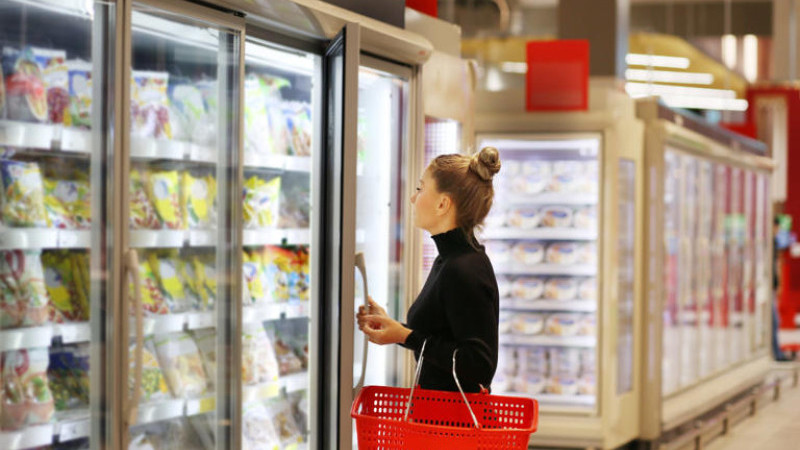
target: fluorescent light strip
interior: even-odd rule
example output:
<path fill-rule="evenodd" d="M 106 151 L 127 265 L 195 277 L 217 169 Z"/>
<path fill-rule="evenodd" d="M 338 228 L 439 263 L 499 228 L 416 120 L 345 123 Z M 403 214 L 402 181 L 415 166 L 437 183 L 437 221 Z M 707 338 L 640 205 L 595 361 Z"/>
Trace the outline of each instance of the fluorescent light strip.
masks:
<path fill-rule="evenodd" d="M 627 69 L 625 73 L 626 80 L 637 81 L 655 82 L 688 84 L 709 85 L 713 83 L 713 75 L 709 73 L 685 72 L 638 69 Z"/>
<path fill-rule="evenodd" d="M 630 53 L 626 55 L 626 64 L 634 66 L 643 66 L 684 69 L 688 68 L 690 64 L 690 59 L 683 57 L 679 57 L 659 55 L 654 55 Z"/>
<path fill-rule="evenodd" d="M 721 40 L 722 50 L 722 59 L 724 64 L 730 69 L 734 69 L 737 64 L 737 39 L 734 35 L 729 34 L 722 36 Z"/>
<path fill-rule="evenodd" d="M 744 111 L 748 109 L 748 101 L 743 99 L 734 99 L 707 97 L 691 96 L 665 95 L 661 97 L 662 101 L 668 106 L 674 108 L 685 108 L 715 110 Z"/>
<path fill-rule="evenodd" d="M 708 97 L 730 99 L 736 99 L 736 92 L 732 90 L 727 90 L 704 88 L 662 85 L 634 82 L 627 82 L 625 86 L 626 92 L 634 98 L 652 96 L 664 96 L 668 95 Z"/>
<path fill-rule="evenodd" d="M 527 73 L 527 69 L 528 67 L 526 62 L 517 62 L 505 61 L 500 64 L 501 70 L 508 73 L 518 73 L 523 74 Z"/>
<path fill-rule="evenodd" d="M 743 41 L 743 70 L 745 78 L 751 83 L 756 81 L 758 74 L 758 39 L 755 35 L 749 34 L 744 36 Z"/>

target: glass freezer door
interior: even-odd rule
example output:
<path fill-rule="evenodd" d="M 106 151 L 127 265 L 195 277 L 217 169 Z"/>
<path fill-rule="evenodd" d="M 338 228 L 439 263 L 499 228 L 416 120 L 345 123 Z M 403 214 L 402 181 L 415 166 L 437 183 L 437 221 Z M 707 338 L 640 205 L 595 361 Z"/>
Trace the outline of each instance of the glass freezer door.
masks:
<path fill-rule="evenodd" d="M 242 197 L 238 190 L 239 80 L 243 22 L 235 17 L 199 7 L 180 7 L 178 3 L 138 2 L 132 5 L 129 52 L 127 56 L 129 108 L 123 147 L 129 154 L 127 205 L 129 251 L 125 259 L 128 286 L 123 286 L 123 305 L 130 313 L 130 322 L 122 325 L 121 336 L 129 337 L 128 360 L 122 364 L 124 401 L 123 416 L 123 446 L 142 448 L 154 442 L 182 448 L 237 448 L 230 424 L 235 416 L 229 397 L 239 372 L 235 355 L 237 341 L 230 341 L 230 327 L 235 319 L 237 291 L 241 250 L 236 238 L 236 203 Z"/>
<path fill-rule="evenodd" d="M 113 44 L 115 3 L 102 1 L 5 1 L 0 2 L 0 43 L 2 67 L 0 74 L 0 197 L 0 371 L 0 448 L 10 450 L 45 447 L 100 448 L 110 446 L 106 411 L 100 408 L 109 402 L 106 395 L 110 374 L 106 335 L 112 278 L 113 213 L 109 209 L 113 163 L 111 124 L 114 115 L 106 109 L 114 102 L 114 96 L 100 87 L 113 81 Z"/>

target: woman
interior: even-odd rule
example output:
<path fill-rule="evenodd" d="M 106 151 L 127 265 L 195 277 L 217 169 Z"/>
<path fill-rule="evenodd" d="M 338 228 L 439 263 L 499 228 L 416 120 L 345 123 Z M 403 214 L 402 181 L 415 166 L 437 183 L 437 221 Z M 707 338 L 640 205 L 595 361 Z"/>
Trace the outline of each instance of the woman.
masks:
<path fill-rule="evenodd" d="M 489 389 L 497 366 L 499 297 L 493 268 L 481 245 L 475 240 L 474 229 L 481 225 L 491 207 L 494 193 L 491 180 L 501 167 L 497 150 L 488 146 L 472 157 L 456 154 L 439 156 L 427 168 L 412 198 L 415 225 L 431 233 L 439 253 L 424 286 L 408 312 L 406 325 L 394 320 L 370 298 L 368 310 L 362 306 L 356 316 L 360 328 L 372 342 L 380 345 L 399 344 L 414 351 L 417 359 L 426 340 L 425 355 L 419 382 L 423 389 L 457 391 L 452 375 L 453 350 L 458 349 L 456 369 L 462 388 L 468 392 L 479 392 L 483 386 Z"/>

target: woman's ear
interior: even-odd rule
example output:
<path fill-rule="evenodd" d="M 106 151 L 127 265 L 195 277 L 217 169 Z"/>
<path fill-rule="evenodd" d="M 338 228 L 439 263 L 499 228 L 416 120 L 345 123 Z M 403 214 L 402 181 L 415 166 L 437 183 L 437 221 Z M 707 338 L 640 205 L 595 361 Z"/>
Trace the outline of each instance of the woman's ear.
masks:
<path fill-rule="evenodd" d="M 440 194 L 439 201 L 437 205 L 436 212 L 438 216 L 443 216 L 447 214 L 452 206 L 453 205 L 452 200 L 448 195 L 444 194 Z"/>

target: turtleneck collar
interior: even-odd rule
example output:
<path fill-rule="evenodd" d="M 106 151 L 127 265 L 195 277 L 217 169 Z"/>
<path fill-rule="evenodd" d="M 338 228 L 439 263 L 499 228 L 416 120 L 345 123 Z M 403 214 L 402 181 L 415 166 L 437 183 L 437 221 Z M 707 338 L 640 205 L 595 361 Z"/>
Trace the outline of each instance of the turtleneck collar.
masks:
<path fill-rule="evenodd" d="M 466 251 L 475 250 L 469 242 L 467 237 L 461 228 L 455 228 L 449 231 L 432 236 L 440 255 L 445 258 L 451 255 L 462 253 Z"/>

